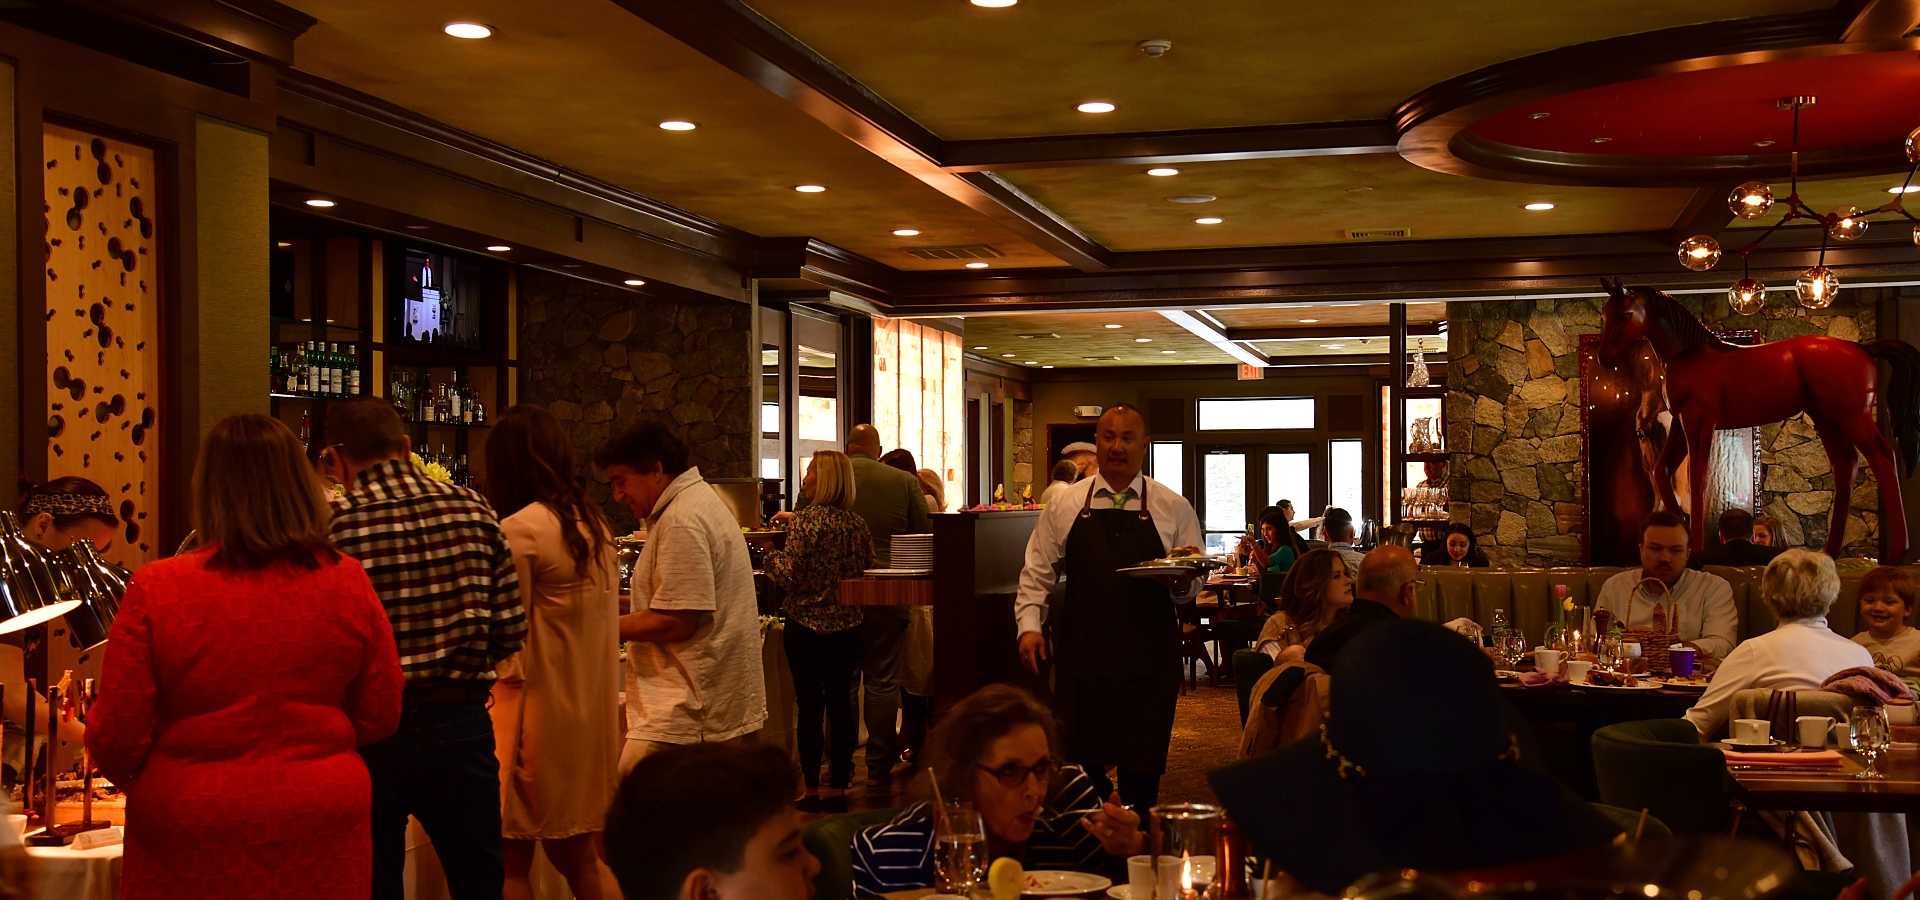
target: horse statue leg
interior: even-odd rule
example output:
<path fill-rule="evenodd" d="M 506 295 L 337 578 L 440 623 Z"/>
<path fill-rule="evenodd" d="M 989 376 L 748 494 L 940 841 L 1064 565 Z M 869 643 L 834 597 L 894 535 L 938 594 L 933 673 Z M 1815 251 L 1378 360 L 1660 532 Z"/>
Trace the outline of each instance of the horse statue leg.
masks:
<path fill-rule="evenodd" d="M 1881 501 L 1881 520 L 1885 529 L 1886 555 L 1882 562 L 1889 565 L 1898 564 L 1905 554 L 1908 546 L 1907 525 L 1899 489 L 1900 472 L 1896 466 L 1894 452 L 1886 437 L 1876 425 L 1871 414 L 1863 414 L 1836 425 L 1850 442 L 1849 453 L 1856 449 L 1865 460 L 1876 481 Z M 1839 509 L 1838 483 L 1839 466 L 1835 466 L 1836 480 L 1836 509 Z M 1844 530 L 1844 521 L 1838 524 Z"/>
<path fill-rule="evenodd" d="M 1814 418 L 1810 414 L 1816 431 L 1829 458 L 1834 483 L 1828 533 L 1824 551 L 1829 557 L 1840 558 L 1845 541 L 1846 520 L 1860 460 L 1854 442 L 1849 437 L 1845 428 L 1837 421 L 1822 417 Z"/>
<path fill-rule="evenodd" d="M 1706 514 L 1706 495 L 1710 474 L 1712 452 L 1717 421 L 1704 410 L 1691 409 L 1683 416 L 1676 411 L 1676 419 L 1680 426 L 1677 430 L 1684 434 L 1689 473 L 1689 506 L 1687 512 L 1689 528 L 1689 560 L 1698 561 L 1704 554 L 1707 532 Z M 1668 440 L 1670 449 L 1676 436 L 1670 431 Z"/>

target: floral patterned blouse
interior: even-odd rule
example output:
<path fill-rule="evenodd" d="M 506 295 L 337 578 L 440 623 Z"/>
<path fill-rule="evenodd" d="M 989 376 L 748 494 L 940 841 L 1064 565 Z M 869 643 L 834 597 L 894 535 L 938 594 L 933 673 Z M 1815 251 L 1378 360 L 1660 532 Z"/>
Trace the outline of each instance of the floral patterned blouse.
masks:
<path fill-rule="evenodd" d="M 858 577 L 876 562 L 872 536 L 864 520 L 851 510 L 822 506 L 810 506 L 798 511 L 788 528 L 784 550 L 767 553 L 765 565 L 769 578 L 789 591 L 783 608 L 790 618 L 818 633 L 830 634 L 858 626 L 864 618 L 861 608 L 839 605 L 838 581 Z"/>

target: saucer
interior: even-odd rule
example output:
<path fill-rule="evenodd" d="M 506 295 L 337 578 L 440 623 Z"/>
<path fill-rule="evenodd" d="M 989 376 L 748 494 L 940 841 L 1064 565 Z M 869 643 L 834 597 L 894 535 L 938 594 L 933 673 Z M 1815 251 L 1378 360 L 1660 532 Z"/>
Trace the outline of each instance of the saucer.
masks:
<path fill-rule="evenodd" d="M 1786 741 L 1775 739 L 1765 743 L 1746 743 L 1729 740 L 1720 742 L 1726 747 L 1737 752 L 1781 752 L 1787 745 Z"/>

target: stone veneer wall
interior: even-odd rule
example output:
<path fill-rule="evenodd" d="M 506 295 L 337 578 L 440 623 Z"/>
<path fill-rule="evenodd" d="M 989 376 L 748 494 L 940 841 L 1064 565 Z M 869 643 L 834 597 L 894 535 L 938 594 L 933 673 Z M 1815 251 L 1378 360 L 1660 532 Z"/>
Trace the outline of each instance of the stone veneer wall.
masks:
<path fill-rule="evenodd" d="M 1579 335 L 1600 332 L 1602 299 L 1449 303 L 1449 344 L 1461 352 L 1448 372 L 1446 414 L 1451 461 L 1451 520 L 1471 523 L 1482 547 L 1496 565 L 1578 565 L 1582 563 L 1581 414 L 1579 407 Z M 1830 466 L 1806 416 L 1762 428 L 1763 512 L 1780 519 L 1788 544 L 1818 549 L 1826 540 L 1833 485 Z M 1776 292 L 1759 315 L 1733 316 L 1722 293 L 1676 297 L 1712 330 L 1760 330 L 1768 341 L 1821 333 L 1849 340 L 1873 340 L 1880 290 L 1843 290 L 1832 307 L 1812 312 L 1796 305 L 1790 292 Z M 1847 530 L 1847 545 L 1869 549 L 1879 541 L 1879 501 L 1876 484 L 1863 462 L 1853 495 Z"/>
<path fill-rule="evenodd" d="M 1008 500 L 1019 498 L 1024 490 L 1034 483 L 1034 473 L 1035 432 L 1032 400 L 1012 399 L 1013 411 L 1012 448 L 1012 472 L 1010 481 L 1007 486 Z M 1036 501 L 1040 491 L 1035 489 Z"/>
<path fill-rule="evenodd" d="M 675 302 L 537 270 L 523 269 L 518 273 L 520 402 L 545 406 L 570 431 L 592 494 L 612 518 L 617 531 L 629 530 L 636 524 L 627 508 L 613 501 L 610 485 L 589 459 L 598 445 L 645 414 L 665 420 L 691 445 L 691 461 L 708 478 L 750 477 L 758 438 L 750 363 L 750 306 L 727 300 Z"/>

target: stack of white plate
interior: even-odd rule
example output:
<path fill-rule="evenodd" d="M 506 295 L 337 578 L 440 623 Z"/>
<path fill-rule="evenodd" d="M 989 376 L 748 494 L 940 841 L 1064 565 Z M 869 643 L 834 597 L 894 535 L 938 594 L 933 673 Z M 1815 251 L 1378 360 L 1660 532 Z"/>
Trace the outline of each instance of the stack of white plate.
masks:
<path fill-rule="evenodd" d="M 933 569 L 933 534 L 903 534 L 893 536 L 891 540 L 890 557 L 890 566 L 895 570 Z"/>

